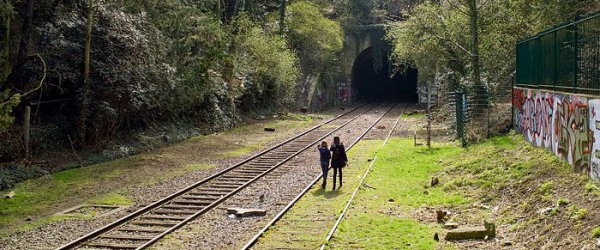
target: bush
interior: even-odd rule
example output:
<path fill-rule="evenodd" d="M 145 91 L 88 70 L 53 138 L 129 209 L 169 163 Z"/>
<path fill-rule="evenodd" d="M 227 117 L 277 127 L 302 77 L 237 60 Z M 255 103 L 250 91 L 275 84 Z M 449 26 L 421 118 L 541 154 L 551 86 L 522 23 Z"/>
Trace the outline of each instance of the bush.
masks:
<path fill-rule="evenodd" d="M 328 19 L 322 14 L 317 6 L 305 1 L 292 3 L 289 7 L 290 14 L 288 23 L 289 27 L 289 36 L 294 47 L 299 50 L 303 58 L 307 60 L 306 64 L 310 67 L 320 67 L 327 62 L 333 59 L 333 54 L 343 49 L 344 33 L 338 22 Z"/>
<path fill-rule="evenodd" d="M 235 24 L 239 26 L 238 47 L 235 60 L 237 64 L 236 71 L 245 77 L 245 81 L 243 85 L 243 100 L 245 104 L 254 105 L 275 105 L 279 108 L 293 103 L 293 90 L 300 73 L 298 59 L 293 51 L 288 48 L 285 39 L 277 35 L 267 33 L 243 15 Z"/>

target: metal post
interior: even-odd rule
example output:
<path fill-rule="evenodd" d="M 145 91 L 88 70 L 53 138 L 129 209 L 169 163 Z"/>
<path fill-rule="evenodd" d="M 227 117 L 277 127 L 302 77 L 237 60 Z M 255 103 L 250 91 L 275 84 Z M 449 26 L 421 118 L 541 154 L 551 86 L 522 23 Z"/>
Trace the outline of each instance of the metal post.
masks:
<path fill-rule="evenodd" d="M 25 154 L 25 158 L 29 158 L 30 156 L 30 122 L 31 110 L 30 106 L 25 107 L 24 122 L 24 127 L 23 125 L 24 132 L 24 144 Z"/>

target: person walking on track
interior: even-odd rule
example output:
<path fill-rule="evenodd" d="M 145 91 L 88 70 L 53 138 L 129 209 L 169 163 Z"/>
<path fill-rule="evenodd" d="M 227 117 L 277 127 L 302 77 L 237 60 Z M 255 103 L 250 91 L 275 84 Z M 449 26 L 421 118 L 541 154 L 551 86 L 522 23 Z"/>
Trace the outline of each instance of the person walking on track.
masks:
<path fill-rule="evenodd" d="M 339 188 L 343 187 L 342 186 L 342 169 L 346 166 L 348 159 L 345 151 L 345 147 L 338 136 L 335 136 L 332 144 L 330 150 L 332 152 L 331 165 L 333 169 L 333 190 L 337 189 L 336 188 L 336 176 L 339 171 Z"/>
<path fill-rule="evenodd" d="M 328 150 L 328 145 L 326 141 L 322 141 L 320 145 L 317 146 L 320 153 L 320 162 L 323 174 L 322 179 L 323 179 L 322 188 L 324 189 L 326 188 L 327 176 L 329 168 L 329 165 L 331 157 L 331 153 L 329 149 Z"/>

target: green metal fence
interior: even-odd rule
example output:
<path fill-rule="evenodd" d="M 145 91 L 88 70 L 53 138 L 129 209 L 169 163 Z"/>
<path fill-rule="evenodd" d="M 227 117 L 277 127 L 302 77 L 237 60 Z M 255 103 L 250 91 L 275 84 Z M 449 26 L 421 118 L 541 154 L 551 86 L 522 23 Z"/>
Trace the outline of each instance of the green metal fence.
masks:
<path fill-rule="evenodd" d="M 535 36 L 522 41 L 517 44 L 516 77 L 516 85 L 521 87 L 538 88 L 575 93 L 592 94 L 600 94 L 600 13 L 584 17 L 574 22 L 567 24 L 542 32 Z"/>

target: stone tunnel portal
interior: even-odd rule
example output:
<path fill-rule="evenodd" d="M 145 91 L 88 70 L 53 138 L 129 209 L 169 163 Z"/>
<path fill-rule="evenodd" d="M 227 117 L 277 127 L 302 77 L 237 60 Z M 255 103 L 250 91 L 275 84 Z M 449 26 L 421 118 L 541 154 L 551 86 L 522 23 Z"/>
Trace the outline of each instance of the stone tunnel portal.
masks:
<path fill-rule="evenodd" d="M 417 86 L 418 74 L 418 70 L 410 67 L 396 72 L 391 72 L 393 68 L 389 59 L 385 56 L 381 56 L 382 60 L 381 69 L 375 71 L 373 56 L 373 50 L 371 46 L 362 52 L 355 60 L 352 70 L 352 87 L 355 100 L 360 101 L 378 101 L 418 102 Z"/>

